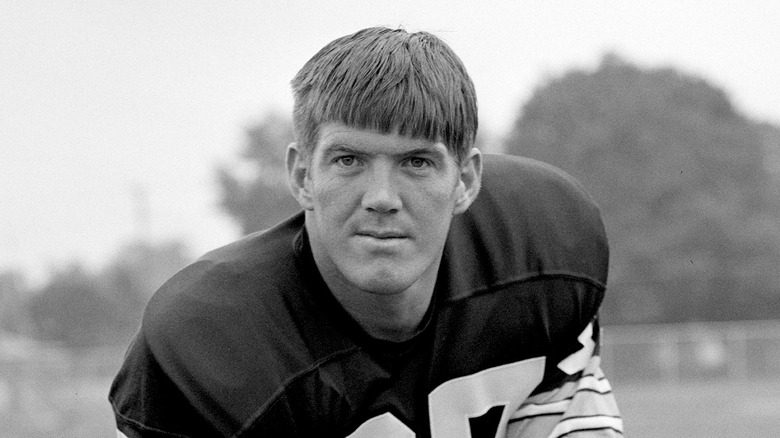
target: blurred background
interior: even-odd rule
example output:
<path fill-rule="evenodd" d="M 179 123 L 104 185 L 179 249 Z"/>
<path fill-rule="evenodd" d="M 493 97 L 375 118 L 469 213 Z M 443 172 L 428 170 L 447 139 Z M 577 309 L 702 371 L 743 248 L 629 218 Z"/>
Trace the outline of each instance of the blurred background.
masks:
<path fill-rule="evenodd" d="M 115 434 L 107 392 L 149 297 L 170 275 L 205 252 L 255 230 L 267 228 L 297 210 L 284 182 L 283 150 L 291 140 L 289 80 L 316 51 L 332 39 L 374 25 L 431 31 L 446 40 L 463 59 L 476 85 L 480 106 L 479 146 L 483 151 L 528 156 L 558 165 L 581 180 L 601 206 L 612 246 L 609 293 L 603 306 L 604 365 L 624 415 L 627 434 L 635 437 L 774 436 L 780 427 L 780 103 L 780 3 L 769 1 L 742 2 L 646 1 L 472 2 L 458 1 L 197 1 L 0 1 L 0 421 L 3 437 L 95 437 Z"/>

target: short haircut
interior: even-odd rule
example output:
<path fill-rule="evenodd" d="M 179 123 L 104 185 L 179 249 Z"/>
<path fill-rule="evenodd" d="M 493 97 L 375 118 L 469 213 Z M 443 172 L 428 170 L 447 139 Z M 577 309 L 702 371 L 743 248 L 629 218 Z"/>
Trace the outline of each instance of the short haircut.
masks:
<path fill-rule="evenodd" d="M 404 30 L 376 27 L 362 30 L 335 40 L 328 44 L 306 63 L 292 81 L 294 96 L 293 118 L 296 139 L 304 155 L 311 155 L 318 140 L 320 125 L 330 122 L 340 122 L 350 127 L 388 133 L 397 131 L 401 135 L 442 142 L 460 164 L 473 146 L 478 124 L 476 94 L 473 84 L 462 62 L 447 44 L 437 37 L 427 32 L 408 33 Z"/>

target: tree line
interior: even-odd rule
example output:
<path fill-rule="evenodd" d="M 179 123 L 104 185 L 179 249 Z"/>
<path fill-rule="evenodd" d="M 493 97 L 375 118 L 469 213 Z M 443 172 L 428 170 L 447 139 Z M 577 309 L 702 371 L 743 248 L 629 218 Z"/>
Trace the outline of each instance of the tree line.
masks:
<path fill-rule="evenodd" d="M 30 287 L 20 273 L 12 271 L 0 272 L 0 336 L 3 332 L 69 348 L 75 348 L 127 344 L 139 326 L 145 304 L 157 288 L 168 278 L 191 261 L 185 246 L 179 242 L 168 242 L 157 244 L 138 242 L 122 247 L 113 260 L 96 273 L 77 263 L 56 269 L 42 285 Z"/>
<path fill-rule="evenodd" d="M 608 324 L 704 321 L 780 318 L 780 132 L 778 126 L 749 119 L 734 106 L 726 93 L 703 79 L 671 68 L 641 68 L 609 53 L 594 70 L 575 69 L 541 83 L 519 112 L 509 131 L 500 136 L 479 134 L 477 147 L 538 159 L 556 165 L 579 179 L 600 206 L 610 240 L 611 255 L 608 291 L 601 317 Z M 96 274 L 76 265 L 53 272 L 45 285 L 30 289 L 17 272 L 0 272 L 0 330 L 75 347 L 109 343 L 126 343 L 138 326 L 145 302 L 163 281 L 191 260 L 183 244 L 175 242 L 156 245 L 136 243 L 121 250 L 116 259 Z M 298 211 L 298 205 L 288 191 L 284 166 L 284 150 L 294 140 L 290 118 L 273 112 L 249 127 L 236 165 L 220 164 L 215 171 L 221 208 L 236 220 L 245 234 L 267 228 Z M 501 138 L 500 144 L 490 144 L 492 138 Z"/>

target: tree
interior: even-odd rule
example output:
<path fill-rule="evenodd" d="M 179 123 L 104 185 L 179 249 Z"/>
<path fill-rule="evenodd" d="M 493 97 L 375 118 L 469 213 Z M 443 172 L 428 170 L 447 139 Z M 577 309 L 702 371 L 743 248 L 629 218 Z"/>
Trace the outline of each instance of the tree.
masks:
<path fill-rule="evenodd" d="M 48 341 L 57 341 L 73 347 L 102 344 L 113 334 L 111 329 L 116 315 L 110 297 L 105 294 L 96 278 L 92 276 L 81 266 L 75 265 L 54 273 L 48 283 L 30 300 L 28 307 L 35 329 L 36 338 Z"/>
<path fill-rule="evenodd" d="M 0 335 L 2 332 L 23 333 L 29 331 L 29 319 L 26 315 L 23 296 L 26 287 L 23 276 L 18 272 L 10 270 L 0 271 Z"/>
<path fill-rule="evenodd" d="M 764 166 L 765 152 L 758 128 L 734 108 L 725 93 L 703 80 L 669 68 L 643 70 L 610 53 L 593 72 L 574 70 L 541 86 L 522 109 L 504 146 L 508 153 L 531 157 L 559 166 L 581 180 L 602 208 L 612 248 L 610 292 L 605 308 L 606 319 L 618 322 L 676 321 L 780 316 L 779 309 L 777 269 L 763 269 L 772 264 L 780 265 L 780 244 L 776 231 L 778 218 L 768 209 L 767 190 L 769 179 Z"/>
<path fill-rule="evenodd" d="M 98 274 L 92 273 L 79 264 L 55 271 L 44 286 L 30 294 L 24 306 L 25 314 L 29 316 L 33 337 L 42 340 L 59 342 L 68 347 L 82 347 L 111 344 L 125 345 L 139 326 L 146 302 L 164 281 L 189 262 L 184 246 L 177 242 L 156 245 L 135 243 L 122 249 L 114 260 Z"/>
<path fill-rule="evenodd" d="M 224 165 L 217 169 L 221 193 L 221 207 L 239 222 L 245 234 L 268 228 L 300 210 L 300 206 L 290 193 L 286 180 L 285 159 L 286 147 L 294 140 L 292 124 L 289 119 L 275 113 L 270 113 L 263 120 L 246 131 L 247 142 L 241 154 L 243 169 L 230 170 Z"/>
<path fill-rule="evenodd" d="M 172 241 L 153 245 L 148 243 L 138 242 L 123 247 L 112 262 L 99 274 L 98 279 L 105 294 L 111 302 L 113 316 L 111 328 L 118 342 L 128 339 L 138 328 L 145 305 L 154 292 L 167 280 L 191 261 L 184 243 Z"/>

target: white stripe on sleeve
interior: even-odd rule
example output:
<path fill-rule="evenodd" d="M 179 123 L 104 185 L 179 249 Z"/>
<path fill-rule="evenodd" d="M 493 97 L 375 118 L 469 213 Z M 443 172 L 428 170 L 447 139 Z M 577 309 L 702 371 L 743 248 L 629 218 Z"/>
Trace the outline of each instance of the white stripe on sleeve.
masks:
<path fill-rule="evenodd" d="M 623 432 L 623 424 L 620 418 L 605 416 L 592 416 L 588 417 L 575 417 L 566 419 L 558 423 L 550 435 L 551 438 L 557 438 L 573 432 L 580 431 L 606 429 L 611 429 L 621 433 Z"/>

